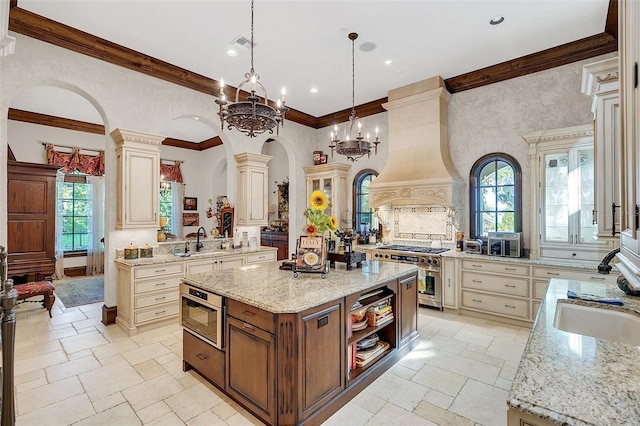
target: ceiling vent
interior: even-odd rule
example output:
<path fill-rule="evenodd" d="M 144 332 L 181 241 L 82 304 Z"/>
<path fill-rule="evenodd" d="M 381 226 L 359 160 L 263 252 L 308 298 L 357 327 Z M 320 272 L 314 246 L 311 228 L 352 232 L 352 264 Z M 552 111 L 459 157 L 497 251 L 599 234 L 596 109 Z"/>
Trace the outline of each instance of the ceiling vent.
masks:
<path fill-rule="evenodd" d="M 251 41 L 245 37 L 243 36 L 238 36 L 238 37 L 233 40 L 232 39 L 231 45 L 241 48 L 247 51 L 251 50 Z M 253 46 L 254 48 L 255 46 L 255 42 Z"/>

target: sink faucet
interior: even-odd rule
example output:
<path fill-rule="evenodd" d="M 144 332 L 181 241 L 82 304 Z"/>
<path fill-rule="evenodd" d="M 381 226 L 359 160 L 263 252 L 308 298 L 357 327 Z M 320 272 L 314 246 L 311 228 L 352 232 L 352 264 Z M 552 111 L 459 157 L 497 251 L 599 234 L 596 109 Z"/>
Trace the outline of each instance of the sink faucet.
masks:
<path fill-rule="evenodd" d="M 203 244 L 200 241 L 200 230 L 204 231 L 203 232 L 203 238 L 206 238 L 206 230 L 203 228 L 205 227 L 199 227 L 196 234 L 197 234 L 196 248 L 196 252 L 198 252 L 203 248 Z"/>
<path fill-rule="evenodd" d="M 597 269 L 599 274 L 609 274 L 612 269 L 612 267 L 608 264 L 612 261 L 616 254 L 620 252 L 620 248 L 616 248 L 608 253 L 602 260 L 598 266 Z"/>

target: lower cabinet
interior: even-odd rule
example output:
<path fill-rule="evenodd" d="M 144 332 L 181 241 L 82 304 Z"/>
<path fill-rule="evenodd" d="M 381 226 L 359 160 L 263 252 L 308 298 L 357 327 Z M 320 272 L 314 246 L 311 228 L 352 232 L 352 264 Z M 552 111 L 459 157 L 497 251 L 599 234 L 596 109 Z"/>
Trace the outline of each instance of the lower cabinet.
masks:
<path fill-rule="evenodd" d="M 441 261 L 442 266 L 441 268 L 443 293 L 443 307 L 445 308 L 458 309 L 458 304 L 456 268 L 456 260 L 451 258 L 442 258 Z"/>
<path fill-rule="evenodd" d="M 183 370 L 186 371 L 193 368 L 208 378 L 216 385 L 220 388 L 224 388 L 225 380 L 225 353 L 219 350 L 188 332 L 183 330 Z"/>
<path fill-rule="evenodd" d="M 555 424 L 541 418 L 537 417 L 531 415 L 509 407 L 507 414 L 507 426 L 552 426 Z"/>
<path fill-rule="evenodd" d="M 416 289 L 417 287 L 417 275 L 412 275 L 399 280 L 398 292 L 399 306 L 398 314 L 399 320 L 400 346 L 408 340 L 417 335 L 418 323 L 418 297 Z"/>
<path fill-rule="evenodd" d="M 238 400 L 260 418 L 270 424 L 276 423 L 276 336 L 249 323 L 227 316 L 226 335 L 227 339 L 226 350 L 227 375 L 226 382 L 226 390 L 230 395 Z"/>

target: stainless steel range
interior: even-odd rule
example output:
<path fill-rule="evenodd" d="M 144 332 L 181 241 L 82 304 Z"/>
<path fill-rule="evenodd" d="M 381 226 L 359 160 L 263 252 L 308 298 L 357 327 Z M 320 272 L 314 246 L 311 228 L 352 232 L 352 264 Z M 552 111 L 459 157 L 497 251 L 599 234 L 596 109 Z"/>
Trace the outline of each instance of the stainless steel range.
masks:
<path fill-rule="evenodd" d="M 442 309 L 442 290 L 440 253 L 450 250 L 445 248 L 435 248 L 414 246 L 398 245 L 391 245 L 378 248 L 373 253 L 374 259 L 379 260 L 414 264 L 420 267 L 418 275 L 418 292 L 419 304 Z"/>

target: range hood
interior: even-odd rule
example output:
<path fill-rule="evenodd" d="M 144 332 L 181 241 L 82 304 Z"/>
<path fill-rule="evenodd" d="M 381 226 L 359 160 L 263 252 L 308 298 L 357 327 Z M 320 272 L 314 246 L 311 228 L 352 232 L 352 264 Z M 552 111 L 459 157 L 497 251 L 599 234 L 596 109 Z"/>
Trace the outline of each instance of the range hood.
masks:
<path fill-rule="evenodd" d="M 451 96 L 447 91 L 441 77 L 438 76 L 389 91 L 388 100 L 383 106 L 388 112 L 388 159 L 383 169 L 369 186 L 370 207 L 413 206 L 442 206 L 450 208 L 458 213 L 462 211 L 464 183 L 455 170 L 450 158 L 448 136 L 448 102 Z"/>

